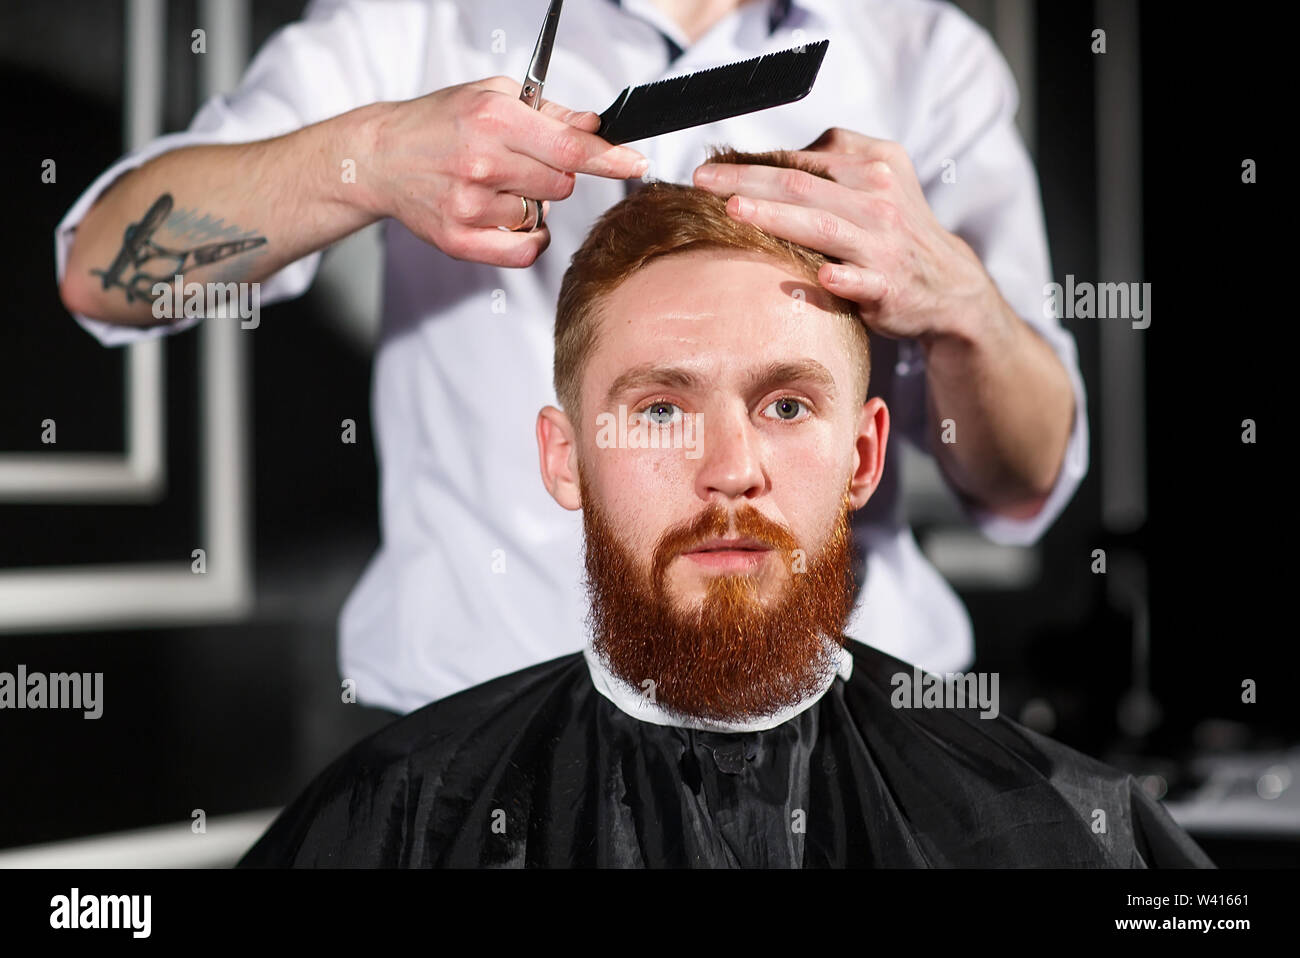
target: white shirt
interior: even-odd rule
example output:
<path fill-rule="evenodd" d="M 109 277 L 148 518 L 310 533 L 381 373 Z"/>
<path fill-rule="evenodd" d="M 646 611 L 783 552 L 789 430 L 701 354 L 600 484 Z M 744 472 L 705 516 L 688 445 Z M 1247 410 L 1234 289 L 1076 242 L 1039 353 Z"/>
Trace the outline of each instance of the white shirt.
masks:
<path fill-rule="evenodd" d="M 563 271 L 595 219 L 627 192 L 623 181 L 581 176 L 571 197 L 552 206 L 550 248 L 528 269 L 506 269 L 454 260 L 422 242 L 395 220 L 387 220 L 383 318 L 373 373 L 372 410 L 381 475 L 381 545 L 340 613 L 340 666 L 364 703 L 404 711 L 499 676 L 585 647 L 581 514 L 562 509 L 548 496 L 539 476 L 533 424 L 539 407 L 555 402 L 551 381 L 554 308 Z M 1064 508 L 1087 469 L 1087 420 L 1074 340 L 1041 306 L 1050 268 L 1036 174 L 1013 123 L 1019 97 L 1010 71 L 988 34 L 952 5 L 932 0 L 756 0 L 725 17 L 694 45 L 648 0 L 569 0 L 563 12 L 544 96 L 574 109 L 605 110 L 622 88 L 828 38 L 832 39 L 813 92 L 796 103 L 631 144 L 651 159 L 653 177 L 687 184 L 710 144 L 725 143 L 746 151 L 804 147 L 833 125 L 904 144 L 939 222 L 971 243 L 1005 298 L 1059 354 L 1073 385 L 1076 407 L 1065 463 L 1045 506 L 1034 519 L 1014 520 L 971 508 L 969 517 L 995 543 L 1032 544 Z M 252 141 L 276 136 L 371 102 L 403 100 L 489 75 L 525 76 L 545 6 L 499 0 L 314 0 L 299 21 L 277 31 L 257 54 L 235 93 L 205 102 L 186 132 L 170 134 L 123 158 L 95 180 L 56 227 L 56 264 L 61 281 L 73 230 L 99 194 L 121 173 L 166 150 L 195 143 Z M 876 494 L 854 517 L 855 540 L 867 556 L 863 588 L 846 634 L 930 671 L 964 670 L 974 656 L 970 618 L 956 594 L 921 553 L 900 509 L 898 455 L 891 455 Z M 892 434 L 926 450 L 925 372 L 919 357 L 895 370 L 898 342 L 874 336 L 872 390 L 889 404 Z M 298 296 L 310 286 L 321 258 L 318 252 L 285 267 L 262 284 L 262 304 Z M 108 346 L 188 329 L 196 318 L 149 330 L 115 326 L 78 315 L 77 321 Z M 956 184 L 940 180 L 948 160 L 955 162 Z M 685 51 L 672 63 L 668 38 Z"/>

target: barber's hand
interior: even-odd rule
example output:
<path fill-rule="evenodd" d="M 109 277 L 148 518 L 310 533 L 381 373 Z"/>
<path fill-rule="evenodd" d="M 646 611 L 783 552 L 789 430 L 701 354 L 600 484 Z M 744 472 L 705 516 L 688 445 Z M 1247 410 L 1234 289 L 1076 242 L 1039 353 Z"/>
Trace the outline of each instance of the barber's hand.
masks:
<path fill-rule="evenodd" d="M 965 241 L 941 227 L 929 207 L 909 158 L 899 144 L 833 127 L 795 156 L 823 166 L 836 182 L 797 170 L 755 164 L 703 164 L 694 172 L 694 185 L 729 198 L 726 210 L 735 219 L 838 259 L 843 265 L 823 264 L 817 279 L 828 291 L 859 304 L 859 315 L 871 330 L 892 338 L 917 338 L 925 342 L 938 335 L 967 332 L 982 316 L 997 315 L 1000 295 L 976 254 Z"/>
<path fill-rule="evenodd" d="M 396 218 L 415 234 L 454 258 L 507 267 L 531 265 L 550 242 L 550 231 L 545 226 L 531 233 L 501 230 L 522 225 L 525 209 L 520 197 L 543 200 L 544 218 L 553 200 L 566 199 L 574 189 L 576 172 L 621 179 L 642 175 L 644 156 L 628 147 L 611 145 L 595 134 L 600 118 L 593 112 L 575 112 L 544 98 L 538 111 L 519 101 L 521 81 L 498 76 L 443 89 L 413 100 L 380 104 L 373 129 L 373 166 L 378 176 L 367 177 L 365 205 L 376 215 Z"/>

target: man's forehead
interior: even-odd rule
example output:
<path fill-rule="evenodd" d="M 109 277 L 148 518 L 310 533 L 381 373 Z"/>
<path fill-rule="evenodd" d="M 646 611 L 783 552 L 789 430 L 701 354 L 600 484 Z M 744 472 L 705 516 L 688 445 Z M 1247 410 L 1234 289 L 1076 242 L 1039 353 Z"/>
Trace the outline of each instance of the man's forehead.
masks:
<path fill-rule="evenodd" d="M 673 317 L 685 319 L 735 315 L 734 305 L 739 301 L 770 305 L 773 317 L 792 309 L 825 310 L 830 304 L 830 294 L 792 263 L 779 260 L 770 254 L 755 250 L 700 248 L 673 253 L 652 259 L 605 296 L 605 304 L 625 316 Z"/>
<path fill-rule="evenodd" d="M 599 331 L 588 366 L 589 384 L 603 401 L 617 403 L 619 395 L 639 387 L 656 385 L 693 390 L 719 386 L 744 392 L 797 379 L 834 397 L 837 379 L 852 376 L 845 342 L 844 317 L 824 307 L 830 295 L 813 280 L 769 255 L 752 251 L 705 249 L 673 254 L 650 262 L 609 295 L 599 307 Z"/>
<path fill-rule="evenodd" d="M 831 295 L 814 280 L 769 257 L 728 250 L 725 255 L 677 254 L 650 262 L 597 304 L 598 342 L 618 365 L 639 361 L 671 359 L 711 348 L 748 350 L 770 341 L 785 351 L 803 344 L 816 350 L 819 342 L 829 349 L 842 350 L 837 312 L 829 308 Z"/>

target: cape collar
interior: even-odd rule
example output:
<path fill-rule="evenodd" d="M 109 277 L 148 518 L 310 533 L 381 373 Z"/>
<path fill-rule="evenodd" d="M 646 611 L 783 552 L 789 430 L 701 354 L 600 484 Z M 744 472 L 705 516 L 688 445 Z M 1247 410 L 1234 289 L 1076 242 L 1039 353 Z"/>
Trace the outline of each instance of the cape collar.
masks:
<path fill-rule="evenodd" d="M 647 696 L 643 690 L 634 688 L 609 670 L 594 651 L 589 640 L 583 651 L 592 681 L 597 690 L 623 712 L 641 721 L 657 725 L 682 727 L 711 732 L 737 733 L 767 730 L 783 724 L 817 702 L 831 686 L 837 676 L 847 681 L 851 676 L 853 664 L 852 654 L 846 649 L 827 638 L 826 642 L 836 645 L 838 665 L 835 671 L 828 673 L 820 689 L 797 704 L 783 709 L 763 718 L 737 722 L 720 722 L 692 717 L 683 717 L 670 714 Z"/>

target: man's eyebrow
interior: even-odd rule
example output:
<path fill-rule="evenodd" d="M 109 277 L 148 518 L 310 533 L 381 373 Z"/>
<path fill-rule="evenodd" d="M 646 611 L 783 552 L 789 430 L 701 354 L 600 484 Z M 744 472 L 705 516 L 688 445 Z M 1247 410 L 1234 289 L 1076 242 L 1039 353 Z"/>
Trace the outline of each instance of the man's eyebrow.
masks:
<path fill-rule="evenodd" d="M 801 359 L 793 361 L 778 361 L 770 363 L 751 374 L 747 379 L 747 388 L 754 392 L 763 392 L 787 382 L 800 381 L 808 381 L 826 392 L 832 402 L 837 394 L 834 376 L 820 363 L 811 359 Z"/>
<path fill-rule="evenodd" d="M 642 363 L 628 369 L 615 378 L 605 397 L 605 406 L 611 405 L 614 399 L 623 393 L 647 385 L 662 385 L 684 389 L 692 389 L 700 384 L 700 377 L 695 373 L 685 368 L 652 363 Z"/>
<path fill-rule="evenodd" d="M 833 402 L 837 393 L 834 378 L 826 367 L 811 358 L 791 361 L 775 361 L 757 369 L 746 377 L 745 388 L 747 392 L 762 392 L 786 382 L 801 380 L 808 381 L 825 391 Z M 696 389 L 703 383 L 703 377 L 687 368 L 653 363 L 644 363 L 630 368 L 615 378 L 606 395 L 604 404 L 608 406 L 622 393 L 647 385 L 661 385 L 683 389 Z"/>

